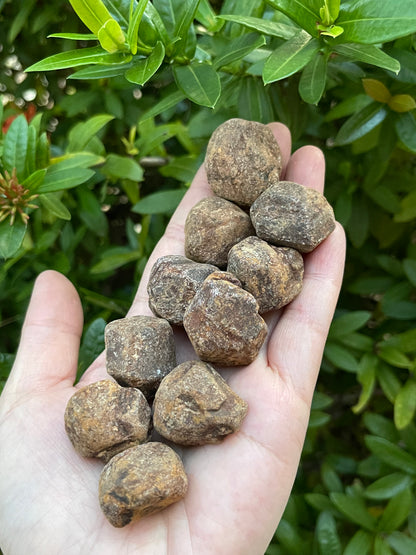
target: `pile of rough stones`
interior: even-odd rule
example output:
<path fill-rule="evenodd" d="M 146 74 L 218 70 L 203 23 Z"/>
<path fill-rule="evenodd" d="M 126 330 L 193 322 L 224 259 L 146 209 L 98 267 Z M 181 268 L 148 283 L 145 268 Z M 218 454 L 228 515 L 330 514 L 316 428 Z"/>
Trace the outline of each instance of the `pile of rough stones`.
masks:
<path fill-rule="evenodd" d="M 312 251 L 333 231 L 335 224 L 333 210 L 321 193 L 298 184 L 279 180 L 282 168 L 280 149 L 270 129 L 262 124 L 234 118 L 220 126 L 210 138 L 204 166 L 214 196 L 203 199 L 190 210 L 185 225 L 185 254 L 160 257 L 152 268 L 148 284 L 149 305 L 155 316 L 138 316 L 120 319 L 107 324 L 105 335 L 107 372 L 113 379 L 103 380 L 80 389 L 69 400 L 65 414 L 65 429 L 77 452 L 86 457 L 98 457 L 106 463 L 99 480 L 99 501 L 103 512 L 113 526 L 122 527 L 134 520 L 162 509 L 183 498 L 189 483 L 180 457 L 165 441 L 186 447 L 220 442 L 227 435 L 239 429 L 248 409 L 247 403 L 234 393 L 211 364 L 223 367 L 247 365 L 256 358 L 267 334 L 267 326 L 261 314 L 287 305 L 300 293 L 303 279 L 303 254 Z M 193 360 L 177 365 L 172 324 L 184 328 L 199 360 Z M 154 441 L 155 433 L 161 437 L 161 441 Z"/>

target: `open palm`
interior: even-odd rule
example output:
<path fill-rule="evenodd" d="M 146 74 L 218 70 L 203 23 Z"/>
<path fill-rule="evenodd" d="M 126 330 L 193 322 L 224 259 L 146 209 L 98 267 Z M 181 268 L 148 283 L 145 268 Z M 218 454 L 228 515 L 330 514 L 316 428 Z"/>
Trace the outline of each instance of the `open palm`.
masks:
<path fill-rule="evenodd" d="M 344 235 L 339 225 L 334 232 L 312 253 L 305 257 L 305 278 L 302 293 L 283 310 L 266 314 L 269 335 L 257 359 L 245 368 L 229 369 L 223 372 L 229 384 L 249 404 L 249 411 L 240 431 L 226 438 L 222 444 L 182 449 L 181 454 L 189 480 L 189 490 L 184 500 L 161 512 L 119 529 L 113 528 L 104 517 L 98 504 L 98 479 L 103 465 L 100 461 L 80 458 L 65 435 L 63 416 L 66 404 L 76 388 L 107 377 L 103 355 L 97 359 L 74 389 L 80 335 L 82 330 L 82 312 L 78 295 L 67 279 L 56 272 L 46 271 L 37 279 L 23 328 L 21 342 L 15 364 L 0 401 L 0 545 L 5 555 L 36 554 L 95 554 L 246 555 L 263 555 L 287 502 L 296 472 L 307 426 L 311 400 L 326 337 L 341 284 L 344 260 Z M 183 253 L 184 223 L 187 212 L 200 199 L 210 194 L 205 173 L 201 168 L 150 259 L 129 315 L 151 314 L 147 305 L 146 283 L 150 268 L 158 256 Z M 313 147 L 304 147 L 291 155 L 290 132 L 281 124 L 270 125 L 282 149 L 285 163 L 285 178 L 322 191 L 324 180 L 324 161 L 321 151 Z M 176 334 L 178 362 L 196 357 L 182 331 Z"/>

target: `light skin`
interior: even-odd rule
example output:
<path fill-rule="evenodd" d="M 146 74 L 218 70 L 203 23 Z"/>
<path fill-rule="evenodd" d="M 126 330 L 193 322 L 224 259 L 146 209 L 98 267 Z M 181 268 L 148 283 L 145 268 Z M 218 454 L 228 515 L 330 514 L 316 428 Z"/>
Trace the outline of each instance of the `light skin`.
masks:
<path fill-rule="evenodd" d="M 229 384 L 250 406 L 240 431 L 228 437 L 220 444 L 180 450 L 189 480 L 189 489 L 185 499 L 156 514 L 117 530 L 108 523 L 99 507 L 97 487 L 102 461 L 80 458 L 69 442 L 64 429 L 64 411 L 69 398 L 80 387 L 107 377 L 103 354 L 98 358 L 74 388 L 82 323 L 82 309 L 78 295 L 73 286 L 63 275 L 53 271 L 44 272 L 37 278 L 23 327 L 21 340 L 15 363 L 0 400 L 0 545 L 6 555 L 94 554 L 187 555 L 263 555 L 283 513 L 296 475 L 308 421 L 312 396 L 319 370 L 323 349 L 342 281 L 345 252 L 345 237 L 341 225 L 313 252 L 305 256 L 304 286 L 299 296 L 283 310 L 265 315 L 270 333 L 257 358 L 250 366 L 222 372 Z M 183 254 L 184 224 L 187 212 L 196 202 L 210 194 L 204 170 L 200 169 L 149 261 L 129 315 L 151 314 L 147 304 L 146 283 L 151 266 L 158 257 L 169 254 Z M 285 168 L 284 178 L 323 191 L 325 167 L 322 151 L 312 146 L 303 147 L 291 155 L 290 131 L 280 123 L 270 125 L 281 147 Z M 176 335 L 178 361 L 194 358 L 190 346 L 182 332 Z"/>

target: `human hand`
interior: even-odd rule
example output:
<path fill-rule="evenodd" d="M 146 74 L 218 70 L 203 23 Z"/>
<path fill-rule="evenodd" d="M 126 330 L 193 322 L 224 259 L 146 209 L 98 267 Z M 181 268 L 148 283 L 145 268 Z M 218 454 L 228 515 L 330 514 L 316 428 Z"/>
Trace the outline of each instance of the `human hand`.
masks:
<path fill-rule="evenodd" d="M 65 277 L 53 271 L 44 272 L 37 279 L 22 331 L 21 341 L 13 369 L 0 399 L 0 545 L 6 555 L 88 554 L 195 555 L 262 555 L 271 539 L 287 502 L 297 470 L 309 416 L 311 401 L 328 330 L 341 286 L 346 242 L 342 229 L 338 224 L 335 231 L 313 252 L 305 256 L 304 286 L 300 295 L 286 308 L 264 315 L 270 331 L 257 359 L 247 367 L 227 370 L 222 373 L 234 391 L 248 402 L 249 410 L 240 430 L 219 444 L 179 450 L 189 479 L 189 489 L 185 499 L 156 514 L 149 516 L 120 529 L 113 528 L 101 512 L 98 500 L 98 480 L 103 464 L 99 460 L 82 458 L 73 449 L 64 430 L 64 411 L 69 398 L 80 387 L 107 377 L 103 354 L 96 360 L 74 388 L 82 323 L 82 310 L 76 290 Z M 184 253 L 184 221 L 190 208 L 210 193 L 204 170 L 200 169 L 149 261 L 129 315 L 152 314 L 147 303 L 146 285 L 151 266 L 159 256 Z M 282 149 L 285 168 L 285 178 L 322 191 L 324 183 L 324 159 L 320 150 L 309 146 L 301 148 L 291 156 L 291 135 L 285 126 L 274 123 L 271 127 Z M 178 363 L 196 357 L 184 333 L 177 331 Z"/>

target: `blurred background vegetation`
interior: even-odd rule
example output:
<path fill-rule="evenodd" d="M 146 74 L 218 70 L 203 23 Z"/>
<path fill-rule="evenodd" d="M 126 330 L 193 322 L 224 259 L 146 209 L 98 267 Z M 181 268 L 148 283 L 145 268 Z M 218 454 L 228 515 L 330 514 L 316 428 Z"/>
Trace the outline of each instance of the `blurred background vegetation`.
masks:
<path fill-rule="evenodd" d="M 326 194 L 348 236 L 347 263 L 343 288 L 325 352 L 299 472 L 287 509 L 268 551 L 268 555 L 389 555 L 414 555 L 416 551 L 415 481 L 416 477 L 416 365 L 416 121 L 416 6 L 413 0 L 387 1 L 277 0 L 152 0 L 90 0 L 96 19 L 88 20 L 76 0 L 0 0 L 0 94 L 2 98 L 0 158 L 0 384 L 4 384 L 12 365 L 24 314 L 36 275 L 49 267 L 66 274 L 80 292 L 85 314 L 85 330 L 78 367 L 81 373 L 102 349 L 104 323 L 125 315 L 148 257 L 203 158 L 208 139 L 216 126 L 235 116 L 263 122 L 281 121 L 291 128 L 295 148 L 309 143 L 323 148 L 327 162 Z"/>

